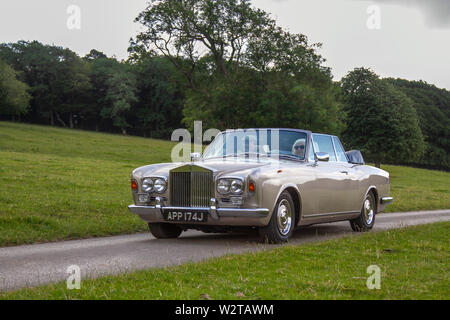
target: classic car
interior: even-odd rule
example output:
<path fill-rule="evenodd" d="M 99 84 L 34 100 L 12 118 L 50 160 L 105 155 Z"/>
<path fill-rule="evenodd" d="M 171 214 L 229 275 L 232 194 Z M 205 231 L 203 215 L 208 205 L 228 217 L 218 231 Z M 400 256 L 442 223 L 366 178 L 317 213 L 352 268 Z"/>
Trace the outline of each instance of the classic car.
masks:
<path fill-rule="evenodd" d="M 264 242 L 279 243 L 288 241 L 297 227 L 338 221 L 349 220 L 353 231 L 368 231 L 374 226 L 376 214 L 382 211 L 393 199 L 390 195 L 390 178 L 388 172 L 365 164 L 360 151 L 346 152 L 337 136 L 296 129 L 240 129 L 220 132 L 202 154 L 191 154 L 191 161 L 180 163 L 153 164 L 135 169 L 132 174 L 131 185 L 134 204 L 129 206 L 129 210 L 148 223 L 151 233 L 157 238 L 177 238 L 184 230 L 195 229 L 207 232 L 221 232 L 257 229 Z"/>

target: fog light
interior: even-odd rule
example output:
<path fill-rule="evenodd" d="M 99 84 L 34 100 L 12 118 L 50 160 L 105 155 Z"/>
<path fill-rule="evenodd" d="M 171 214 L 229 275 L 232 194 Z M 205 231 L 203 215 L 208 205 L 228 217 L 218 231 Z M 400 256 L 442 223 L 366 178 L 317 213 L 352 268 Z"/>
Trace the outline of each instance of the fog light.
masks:
<path fill-rule="evenodd" d="M 138 198 L 139 202 L 143 203 L 147 203 L 149 200 L 149 195 L 145 194 L 141 194 L 143 195 L 139 195 Z"/>

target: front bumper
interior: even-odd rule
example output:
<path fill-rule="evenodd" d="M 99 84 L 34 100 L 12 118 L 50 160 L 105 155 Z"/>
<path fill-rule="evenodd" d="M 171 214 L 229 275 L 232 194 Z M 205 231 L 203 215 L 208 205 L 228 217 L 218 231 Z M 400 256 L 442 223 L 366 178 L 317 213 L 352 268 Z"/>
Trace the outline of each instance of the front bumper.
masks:
<path fill-rule="evenodd" d="M 130 205 L 129 208 L 130 212 L 137 215 L 146 222 L 153 223 L 163 222 L 167 223 L 182 224 L 208 225 L 227 226 L 249 226 L 260 227 L 268 225 L 270 218 L 269 210 L 265 208 L 250 209 L 236 208 L 203 208 L 181 207 L 142 206 Z M 208 214 L 208 221 L 203 223 L 183 222 L 169 222 L 164 219 L 162 214 L 162 210 L 170 210 L 174 211 L 178 210 L 198 212 L 203 212 Z"/>
<path fill-rule="evenodd" d="M 380 199 L 380 203 L 383 204 L 391 204 L 393 201 L 394 200 L 393 197 L 383 197 Z"/>

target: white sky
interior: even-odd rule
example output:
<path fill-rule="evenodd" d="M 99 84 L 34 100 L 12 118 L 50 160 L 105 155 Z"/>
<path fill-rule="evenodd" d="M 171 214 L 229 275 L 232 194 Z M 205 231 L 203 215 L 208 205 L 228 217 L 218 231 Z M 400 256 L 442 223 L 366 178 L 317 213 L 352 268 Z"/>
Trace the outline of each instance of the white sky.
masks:
<path fill-rule="evenodd" d="M 337 81 L 353 68 L 362 66 L 370 67 L 377 73 L 384 77 L 398 77 L 414 80 L 422 80 L 450 89 L 450 0 L 278 0 L 253 0 L 253 4 L 272 14 L 277 20 L 279 24 L 293 32 L 306 34 L 312 42 L 323 42 L 323 47 L 320 52 L 327 60 L 326 64 L 331 67 Z M 94 48 L 110 56 L 115 55 L 118 59 L 127 58 L 127 49 L 130 37 L 134 36 L 141 27 L 132 21 L 146 6 L 146 0 L 1 0 L 0 5 L 0 42 L 15 42 L 19 40 L 37 40 L 44 43 L 60 45 L 71 49 L 82 55 Z M 69 15 L 66 11 L 70 5 L 78 5 L 81 10 L 81 30 L 69 30 L 66 25 Z M 381 15 L 381 30 L 371 30 L 367 28 L 368 7 L 375 4 L 379 6 Z"/>

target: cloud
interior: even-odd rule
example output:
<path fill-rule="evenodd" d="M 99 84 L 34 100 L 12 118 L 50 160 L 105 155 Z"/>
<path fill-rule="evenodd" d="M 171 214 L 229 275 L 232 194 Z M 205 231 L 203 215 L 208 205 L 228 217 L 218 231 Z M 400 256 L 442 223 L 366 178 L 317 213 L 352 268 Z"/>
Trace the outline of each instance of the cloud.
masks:
<path fill-rule="evenodd" d="M 450 28 L 450 0 L 371 0 L 374 2 L 398 5 L 417 8 L 421 11 L 424 17 L 425 24 L 429 27 L 434 28 Z"/>
<path fill-rule="evenodd" d="M 450 28 L 450 0 L 359 0 L 357 1 L 376 2 L 385 4 L 402 5 L 400 6 L 413 7 L 419 9 L 424 17 L 425 24 L 431 28 Z M 285 2 L 289 0 L 271 0 L 274 2 Z"/>

